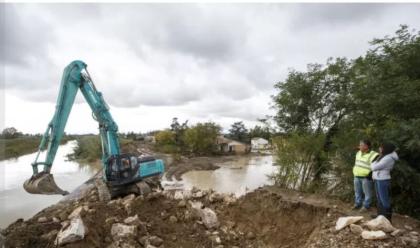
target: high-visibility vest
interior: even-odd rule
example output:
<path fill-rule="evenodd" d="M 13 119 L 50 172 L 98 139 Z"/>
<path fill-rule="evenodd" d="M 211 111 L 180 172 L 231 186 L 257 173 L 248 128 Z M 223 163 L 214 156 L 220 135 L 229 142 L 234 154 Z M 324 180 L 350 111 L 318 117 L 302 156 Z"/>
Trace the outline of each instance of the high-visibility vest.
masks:
<path fill-rule="evenodd" d="M 371 151 L 367 153 L 363 153 L 359 150 L 356 155 L 355 164 L 353 168 L 353 172 L 354 176 L 361 177 L 365 177 L 369 175 L 371 171 L 371 164 L 372 162 L 378 154 L 377 152 L 373 151 Z"/>

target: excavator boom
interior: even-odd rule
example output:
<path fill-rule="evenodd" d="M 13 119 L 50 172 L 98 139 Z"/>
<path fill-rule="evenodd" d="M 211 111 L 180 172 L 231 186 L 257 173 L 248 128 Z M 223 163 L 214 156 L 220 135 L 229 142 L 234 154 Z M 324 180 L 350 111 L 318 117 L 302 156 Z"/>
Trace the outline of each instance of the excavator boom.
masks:
<path fill-rule="evenodd" d="M 64 132 L 65 127 L 77 93 L 79 89 L 92 110 L 94 119 L 99 123 L 99 131 L 101 139 L 102 151 L 103 178 L 106 183 L 111 186 L 118 187 L 118 191 L 122 192 L 127 185 L 137 183 L 143 180 L 144 178 L 163 174 L 164 169 L 164 165 L 161 160 L 151 159 L 139 159 L 132 155 L 124 154 L 120 154 L 120 147 L 118 139 L 118 127 L 110 114 L 108 106 L 102 97 L 102 93 L 97 90 L 86 68 L 87 66 L 83 61 L 74 61 L 65 68 L 62 79 L 56 107 L 54 115 L 43 136 L 35 160 L 32 164 L 33 172 L 33 176 L 24 183 L 24 188 L 28 193 L 39 194 L 68 194 L 68 192 L 59 188 L 55 182 L 53 176 L 50 171 Z M 47 148 L 46 156 L 44 161 L 39 161 L 40 152 Z M 43 166 L 43 170 L 39 172 L 39 166 Z"/>

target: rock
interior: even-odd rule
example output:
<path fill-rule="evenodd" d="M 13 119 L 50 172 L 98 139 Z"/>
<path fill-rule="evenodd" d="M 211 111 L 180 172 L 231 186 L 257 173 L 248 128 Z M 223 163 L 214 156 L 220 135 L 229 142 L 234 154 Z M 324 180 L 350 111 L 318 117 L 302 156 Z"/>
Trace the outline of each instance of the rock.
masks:
<path fill-rule="evenodd" d="M 70 225 L 70 221 L 66 220 L 62 222 L 61 221 L 61 225 L 63 229 Z"/>
<path fill-rule="evenodd" d="M 342 229 L 351 224 L 353 224 L 363 219 L 365 217 L 361 216 L 351 216 L 347 217 L 341 217 L 337 220 L 335 228 L 336 231 L 338 231 Z"/>
<path fill-rule="evenodd" d="M 199 192 L 196 192 L 192 194 L 192 198 L 202 198 L 204 196 L 202 191 L 197 191 Z"/>
<path fill-rule="evenodd" d="M 363 232 L 363 229 L 360 225 L 352 224 L 351 223 L 350 228 L 351 232 L 359 235 L 360 234 Z"/>
<path fill-rule="evenodd" d="M 59 223 L 60 221 L 60 219 L 56 217 L 52 217 L 54 218 L 52 219 L 54 223 Z"/>
<path fill-rule="evenodd" d="M 401 237 L 401 243 L 402 241 L 403 245 L 408 246 L 408 245 L 412 247 L 417 247 L 418 245 L 418 240 L 413 238 L 407 237 Z"/>
<path fill-rule="evenodd" d="M 218 202 L 223 200 L 223 195 L 216 193 L 211 193 L 208 197 L 208 199 L 211 203 Z"/>
<path fill-rule="evenodd" d="M 369 228 L 369 229 L 374 231 L 381 230 L 385 232 L 392 232 L 396 230 L 396 228 L 392 226 L 392 225 L 387 218 L 381 215 L 380 215 L 374 219 L 367 222 L 364 225 Z"/>
<path fill-rule="evenodd" d="M 47 217 L 40 217 L 39 219 L 38 217 L 38 222 L 40 223 L 44 223 L 49 221 L 48 220 Z"/>
<path fill-rule="evenodd" d="M 255 235 L 253 232 L 248 232 L 246 236 L 247 239 L 255 239 L 256 236 Z"/>
<path fill-rule="evenodd" d="M 216 228 L 219 226 L 219 222 L 216 214 L 212 209 L 208 208 L 203 208 L 205 209 L 200 209 L 200 216 L 202 220 L 204 225 L 209 229 L 212 228 Z"/>
<path fill-rule="evenodd" d="M 61 229 L 57 236 L 55 243 L 57 245 L 62 245 L 75 242 L 84 239 L 86 231 L 86 229 L 81 218 L 79 217 L 74 217 L 76 218 L 72 218 L 72 219 L 69 226 L 65 228 Z"/>
<path fill-rule="evenodd" d="M 221 240 L 219 236 L 211 236 L 210 238 L 213 243 L 217 244 L 221 244 Z"/>
<path fill-rule="evenodd" d="M 185 207 L 186 205 L 186 201 L 185 200 L 181 200 L 180 202 L 179 200 L 178 207 Z"/>
<path fill-rule="evenodd" d="M 154 246 L 158 247 L 163 244 L 163 239 L 159 238 L 161 237 L 155 236 L 150 236 L 148 239 L 149 243 Z"/>
<path fill-rule="evenodd" d="M 149 244 L 148 237 L 149 236 L 143 236 L 139 238 L 138 241 L 141 245 L 145 247 L 146 246 Z"/>
<path fill-rule="evenodd" d="M 410 231 L 414 230 L 413 229 L 412 227 L 408 225 L 404 225 L 404 228 Z"/>
<path fill-rule="evenodd" d="M 216 214 L 212 209 L 202 206 L 204 205 L 200 202 L 192 202 L 190 201 L 189 203 L 194 214 L 200 218 L 205 226 L 209 229 L 211 228 L 215 228 L 219 226 L 219 222 Z"/>
<path fill-rule="evenodd" d="M 174 194 L 174 199 L 179 200 L 187 199 L 191 198 L 192 193 L 190 192 L 192 191 L 176 191 Z"/>
<path fill-rule="evenodd" d="M 124 223 L 130 225 L 139 225 L 141 223 L 140 218 L 139 220 L 137 213 L 136 215 L 128 217 L 125 220 L 124 218 Z"/>
<path fill-rule="evenodd" d="M 361 235 L 363 239 L 371 240 L 375 240 L 384 239 L 387 237 L 385 232 L 381 231 L 382 230 L 376 231 L 366 231 L 366 230 L 362 232 Z"/>
<path fill-rule="evenodd" d="M 90 209 L 86 206 L 80 206 L 76 208 L 75 208 L 71 214 L 66 218 L 71 219 L 78 217 L 81 217 L 84 211 L 86 211 Z"/>
<path fill-rule="evenodd" d="M 174 216 L 173 215 L 169 217 L 169 220 L 171 223 L 175 223 L 179 220 Z"/>
<path fill-rule="evenodd" d="M 118 241 L 114 241 L 111 245 L 107 246 L 107 248 L 137 248 L 138 246 L 138 244 L 133 240 L 116 240 Z"/>
<path fill-rule="evenodd" d="M 419 236 L 419 233 L 415 231 L 411 231 L 409 234 L 412 236 Z"/>
<path fill-rule="evenodd" d="M 135 195 L 133 194 L 131 194 L 126 196 L 122 199 L 122 203 L 124 206 L 131 205 L 134 199 L 135 199 Z"/>
<path fill-rule="evenodd" d="M 225 195 L 223 199 L 224 202 L 228 205 L 230 205 L 236 202 L 237 198 L 232 194 L 233 195 Z"/>
<path fill-rule="evenodd" d="M 394 237 L 402 236 L 401 235 L 403 234 L 403 230 L 401 229 L 397 229 L 390 234 Z"/>
<path fill-rule="evenodd" d="M 53 230 L 49 232 L 50 233 L 44 234 L 42 235 L 41 238 L 49 240 L 54 240 L 57 234 L 58 234 L 58 230 Z"/>
<path fill-rule="evenodd" d="M 119 223 L 115 223 L 117 224 L 113 224 L 111 228 L 111 234 L 114 240 L 117 240 L 121 238 L 134 237 L 136 234 L 137 230 L 136 226 L 132 225 L 127 225 Z"/>
<path fill-rule="evenodd" d="M 150 244 L 149 244 L 144 247 L 146 248 L 158 248 L 154 246 Z"/>

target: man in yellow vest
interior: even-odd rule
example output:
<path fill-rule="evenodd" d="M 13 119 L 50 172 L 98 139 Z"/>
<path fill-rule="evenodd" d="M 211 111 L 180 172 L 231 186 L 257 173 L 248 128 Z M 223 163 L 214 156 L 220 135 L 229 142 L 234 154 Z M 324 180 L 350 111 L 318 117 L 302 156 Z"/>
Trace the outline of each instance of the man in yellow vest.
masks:
<path fill-rule="evenodd" d="M 372 196 L 373 182 L 371 176 L 371 164 L 375 159 L 378 155 L 378 153 L 371 150 L 371 142 L 368 140 L 361 140 L 359 146 L 359 150 L 356 155 L 355 164 L 353 168 L 354 181 L 355 199 L 355 204 L 353 209 L 360 209 L 360 211 L 365 211 L 369 209 L 372 201 Z"/>

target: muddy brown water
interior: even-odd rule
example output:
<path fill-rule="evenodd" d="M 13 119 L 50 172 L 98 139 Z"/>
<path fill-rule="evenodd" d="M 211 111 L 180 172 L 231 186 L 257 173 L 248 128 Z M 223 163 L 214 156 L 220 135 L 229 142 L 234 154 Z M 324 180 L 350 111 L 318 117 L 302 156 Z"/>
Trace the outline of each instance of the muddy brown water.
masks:
<path fill-rule="evenodd" d="M 12 159 L 0 161 L 0 228 L 4 228 L 14 221 L 19 218 L 27 219 L 46 207 L 51 205 L 64 198 L 60 195 L 35 195 L 27 193 L 23 188 L 23 182 L 32 175 L 32 169 L 31 164 L 34 160 L 36 153 L 21 156 L 16 159 Z M 70 153 L 76 145 L 76 141 L 69 141 L 66 145 L 61 145 L 57 153 L 52 171 L 56 182 L 62 189 L 72 191 L 95 174 L 98 169 L 71 161 L 67 161 L 66 155 Z M 39 158 L 45 158 L 42 153 Z"/>
<path fill-rule="evenodd" d="M 213 189 L 219 192 L 226 193 L 234 193 L 238 196 L 264 185 L 271 185 L 272 183 L 267 176 L 273 173 L 276 168 L 273 164 L 272 156 L 249 156 L 239 157 L 233 161 L 217 164 L 221 168 L 213 171 L 191 171 L 184 174 L 181 181 L 161 181 L 165 189 L 190 189 L 194 186 L 201 189 Z M 32 173 L 32 169 L 30 165 L 33 161 L 36 154 L 25 155 L 15 159 L 0 161 L 0 228 L 4 228 L 14 221 L 19 218 L 27 219 L 43 209 L 65 198 L 59 195 L 55 196 L 47 195 L 31 195 L 24 191 L 22 185 L 25 180 L 30 177 Z M 60 146 L 52 169 L 56 182 L 61 188 L 70 192 L 75 191 L 80 191 L 78 187 L 98 172 L 99 168 L 94 168 L 88 165 L 83 165 L 73 161 L 68 161 L 66 156 L 70 153 L 76 145 L 76 141 L 71 141 L 66 144 Z"/>
<path fill-rule="evenodd" d="M 182 180 L 164 181 L 162 183 L 165 189 L 191 189 L 193 186 L 203 190 L 209 189 L 213 189 L 218 192 L 223 193 L 232 193 L 238 196 L 240 196 L 261 186 L 268 185 L 272 185 L 273 181 L 267 176 L 274 173 L 277 167 L 273 165 L 273 158 L 270 154 L 263 156 L 247 156 L 239 157 L 233 161 L 215 164 L 221 167 L 217 170 L 205 171 L 190 171 L 182 175 Z"/>

